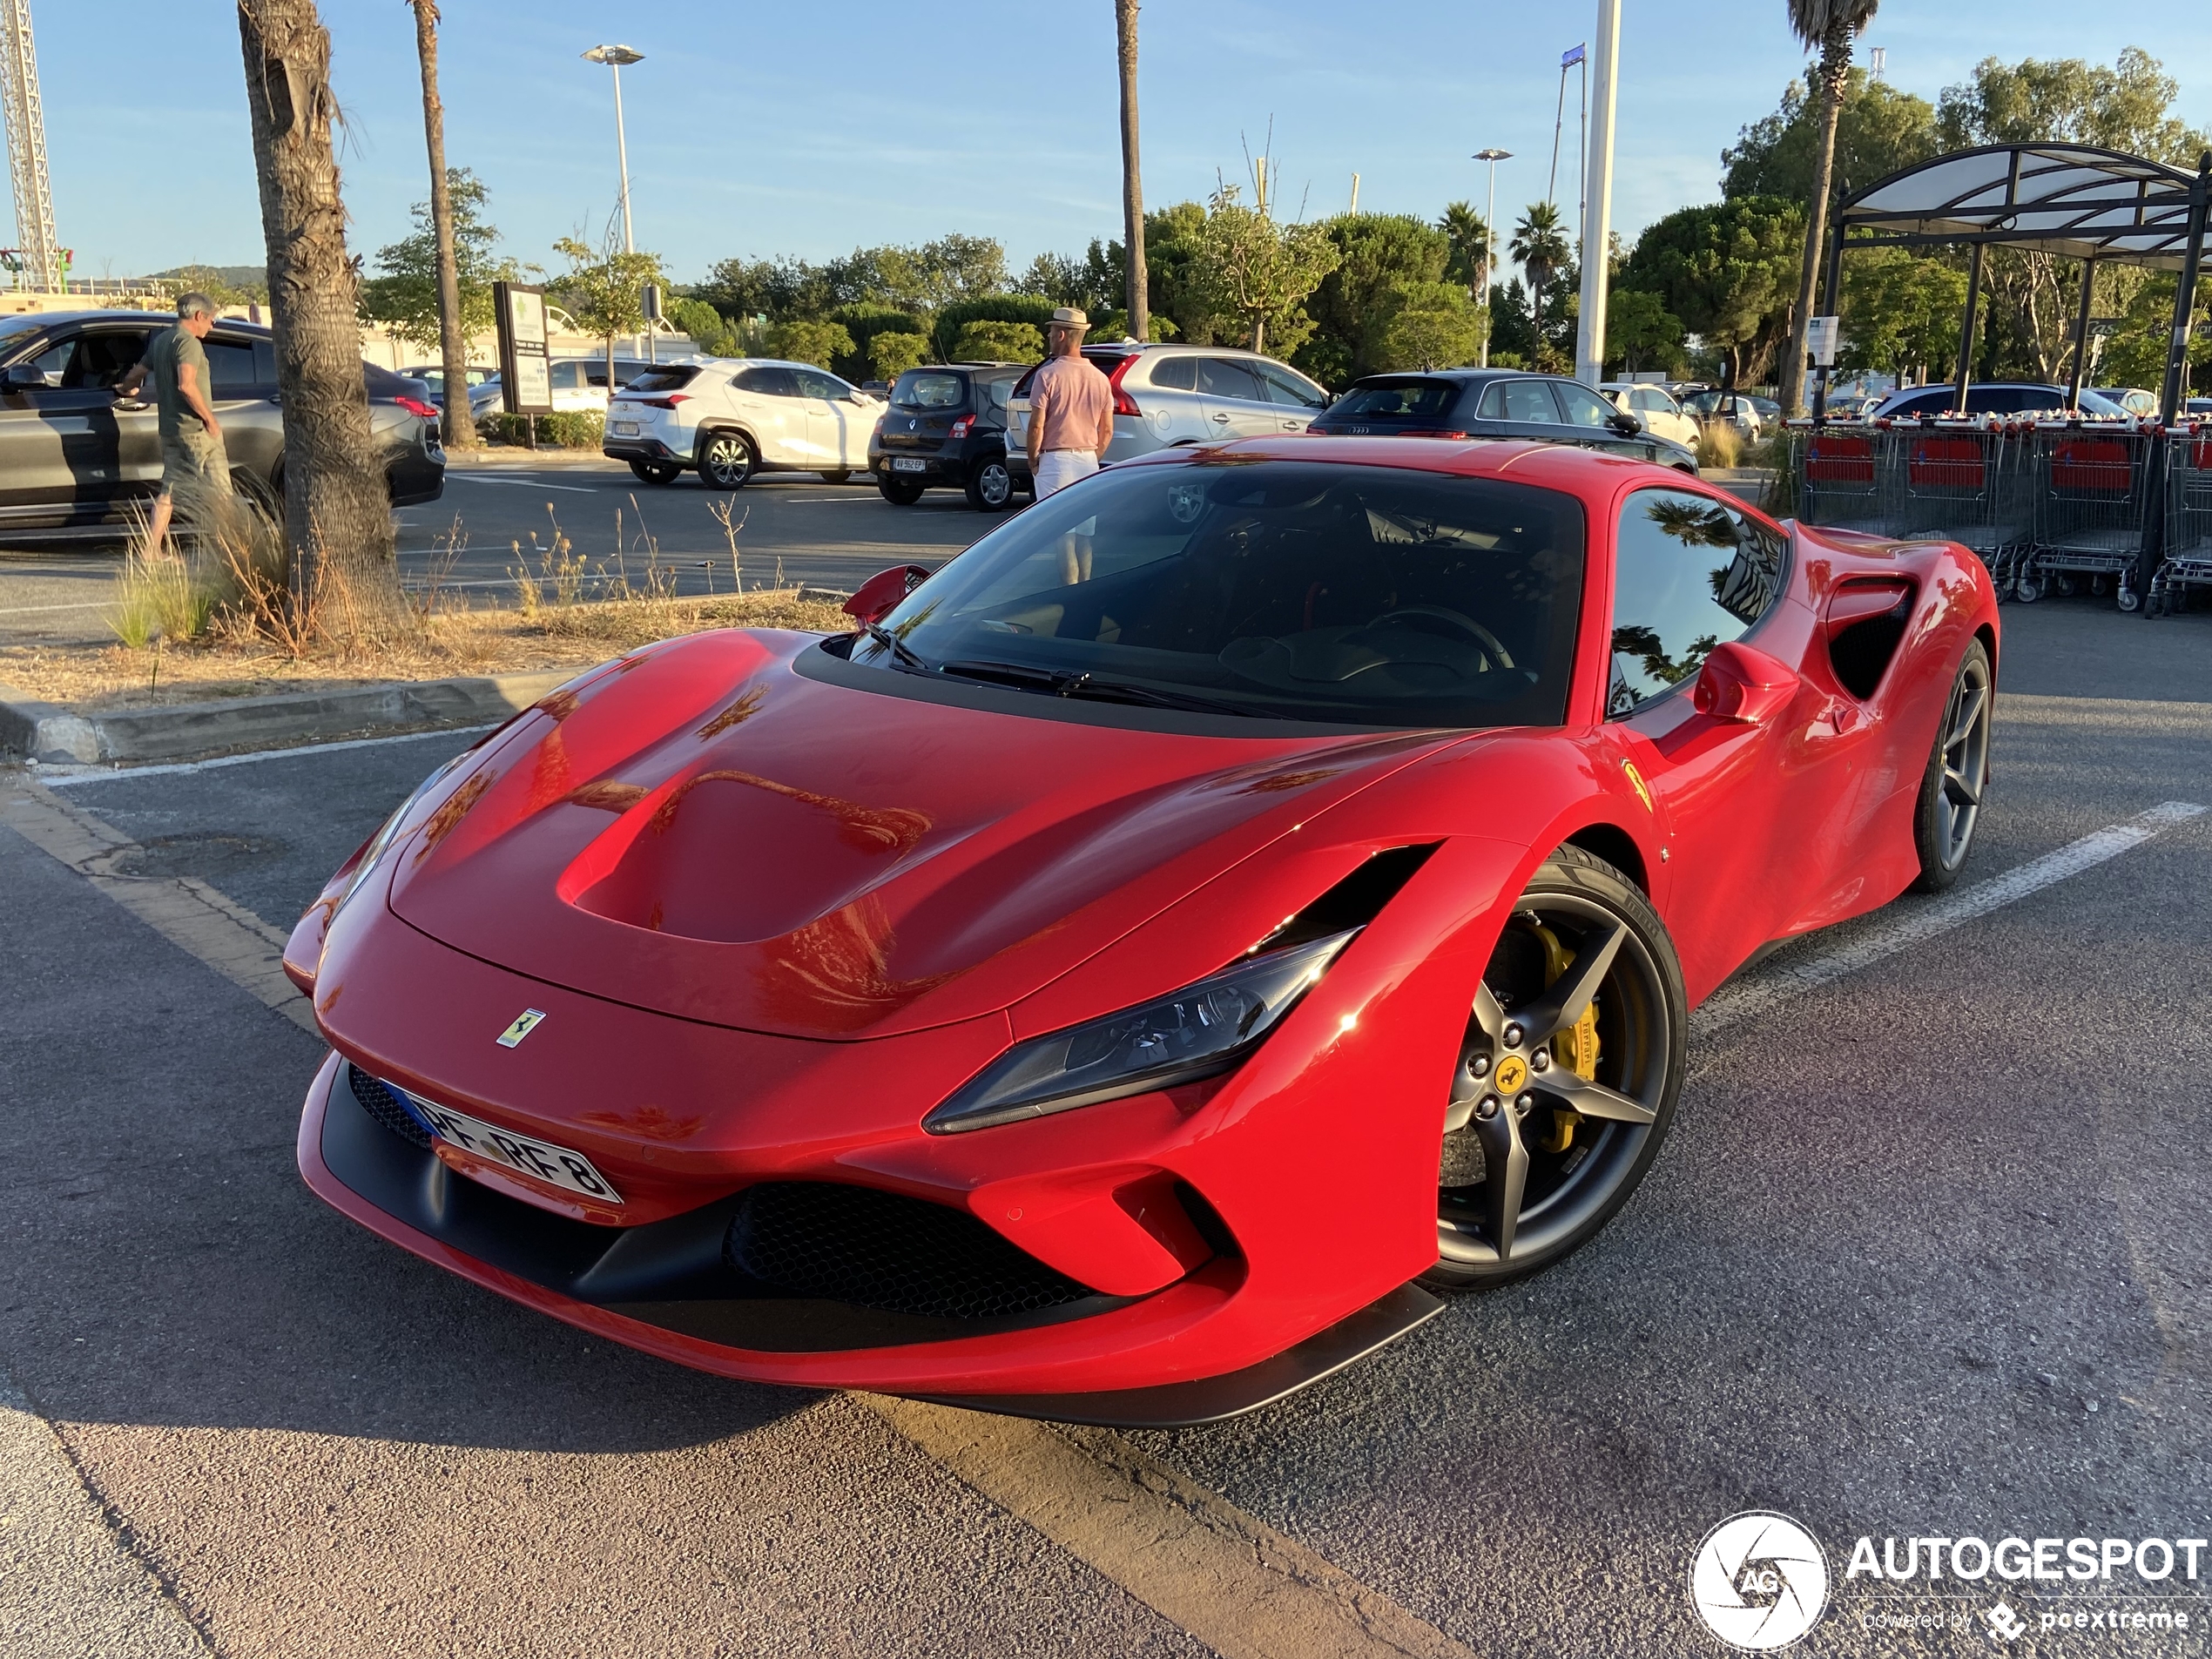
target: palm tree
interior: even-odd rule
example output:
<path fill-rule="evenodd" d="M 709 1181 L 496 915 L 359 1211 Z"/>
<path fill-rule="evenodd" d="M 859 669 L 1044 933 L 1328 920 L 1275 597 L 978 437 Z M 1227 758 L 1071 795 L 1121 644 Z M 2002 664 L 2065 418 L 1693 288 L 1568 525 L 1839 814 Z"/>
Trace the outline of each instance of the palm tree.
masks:
<path fill-rule="evenodd" d="M 1137 87 L 1137 0 L 1116 0 L 1123 149 L 1126 300 L 1129 334 L 1140 341 L 1149 339 L 1149 304 L 1139 152 Z"/>
<path fill-rule="evenodd" d="M 1793 319 L 1791 347 L 1783 366 L 1778 400 L 1787 413 L 1797 414 L 1802 407 L 1807 340 L 1826 228 L 1838 118 L 1847 89 L 1854 37 L 1865 28 L 1878 9 L 1878 0 L 1787 0 L 1791 26 L 1807 49 L 1819 51 L 1818 78 L 1821 97 L 1819 141 L 1799 293 Z"/>
<path fill-rule="evenodd" d="M 388 489 L 372 435 L 361 365 L 357 314 L 358 274 L 348 253 L 333 131 L 340 109 L 329 80 L 330 41 L 314 0 L 239 0 L 238 9 L 253 146 L 259 181 L 285 440 L 285 529 L 302 606 L 318 594 L 338 595 L 321 620 L 356 638 L 377 638 L 408 626 L 396 560 Z"/>
<path fill-rule="evenodd" d="M 1542 347 L 1543 288 L 1567 262 L 1570 253 L 1556 207 L 1548 201 L 1530 205 L 1517 224 L 1508 251 L 1521 265 L 1532 292 L 1531 314 L 1540 353 Z"/>
<path fill-rule="evenodd" d="M 1456 263 L 1462 268 L 1471 300 L 1479 307 L 1487 304 L 1487 280 L 1491 257 L 1491 233 L 1488 226 L 1469 203 L 1462 200 L 1449 204 L 1437 224 L 1451 244 Z"/>
<path fill-rule="evenodd" d="M 448 448 L 474 448 L 478 439 L 466 394 L 467 340 L 462 309 L 455 248 L 454 214 L 445 158 L 442 112 L 437 78 L 437 30 L 440 16 L 436 0 L 408 0 L 415 14 L 431 180 L 431 209 L 435 244 L 444 388 L 443 439 Z"/>

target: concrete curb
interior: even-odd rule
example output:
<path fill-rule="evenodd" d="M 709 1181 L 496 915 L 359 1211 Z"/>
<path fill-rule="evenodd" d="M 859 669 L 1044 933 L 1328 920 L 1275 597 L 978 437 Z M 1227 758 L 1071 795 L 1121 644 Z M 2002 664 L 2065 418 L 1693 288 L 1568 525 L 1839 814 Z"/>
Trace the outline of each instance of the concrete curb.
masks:
<path fill-rule="evenodd" d="M 357 735 L 501 720 L 534 703 L 581 671 L 573 671 L 468 678 L 268 696 L 82 715 L 0 685 L 0 751 L 45 765 L 179 760 L 246 749 L 278 747 Z"/>

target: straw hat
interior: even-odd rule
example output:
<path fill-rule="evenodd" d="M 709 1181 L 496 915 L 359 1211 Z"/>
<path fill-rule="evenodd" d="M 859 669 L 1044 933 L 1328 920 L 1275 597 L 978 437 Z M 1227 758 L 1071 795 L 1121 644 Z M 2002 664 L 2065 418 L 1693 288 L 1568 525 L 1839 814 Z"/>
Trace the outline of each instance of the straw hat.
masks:
<path fill-rule="evenodd" d="M 1071 328 L 1079 332 L 1086 331 L 1090 325 L 1086 313 L 1079 307 L 1062 307 L 1055 309 L 1047 326 L 1053 329 Z"/>

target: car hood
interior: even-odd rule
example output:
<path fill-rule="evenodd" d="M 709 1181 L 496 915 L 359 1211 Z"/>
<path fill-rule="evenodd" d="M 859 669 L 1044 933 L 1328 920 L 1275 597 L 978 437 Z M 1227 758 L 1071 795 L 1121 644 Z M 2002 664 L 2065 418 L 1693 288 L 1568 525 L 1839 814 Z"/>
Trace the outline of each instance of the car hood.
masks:
<path fill-rule="evenodd" d="M 524 716 L 399 848 L 389 904 L 400 919 L 460 951 L 582 992 L 718 1025 L 824 1040 L 885 1036 L 1005 1009 L 1280 836 L 1453 737 L 1435 732 L 1243 738 L 1187 735 L 1037 714 L 956 706 L 833 683 L 794 671 L 792 658 L 819 645 L 811 636 L 732 631 L 692 637 L 637 654 Z"/>

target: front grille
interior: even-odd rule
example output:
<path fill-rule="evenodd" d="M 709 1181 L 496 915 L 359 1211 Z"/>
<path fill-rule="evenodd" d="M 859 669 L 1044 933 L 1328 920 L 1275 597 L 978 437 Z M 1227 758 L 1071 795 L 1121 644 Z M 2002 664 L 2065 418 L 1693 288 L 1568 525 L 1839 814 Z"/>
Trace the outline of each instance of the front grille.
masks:
<path fill-rule="evenodd" d="M 435 1138 L 401 1102 L 391 1087 L 357 1067 L 349 1065 L 350 1087 L 356 1100 L 369 1116 L 392 1133 L 419 1149 L 429 1150 Z"/>
<path fill-rule="evenodd" d="M 870 1188 L 828 1183 L 769 1183 L 745 1191 L 726 1235 L 726 1255 L 738 1270 L 792 1292 L 880 1310 L 941 1318 L 983 1318 L 1032 1313 L 1099 1294 L 1028 1255 L 971 1214 L 940 1204 Z"/>

